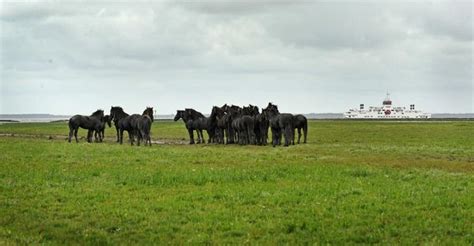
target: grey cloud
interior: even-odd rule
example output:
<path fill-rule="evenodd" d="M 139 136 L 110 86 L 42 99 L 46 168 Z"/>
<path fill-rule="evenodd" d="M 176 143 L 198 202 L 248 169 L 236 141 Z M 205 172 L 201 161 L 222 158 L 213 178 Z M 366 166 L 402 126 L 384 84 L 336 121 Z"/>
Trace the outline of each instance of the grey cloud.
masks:
<path fill-rule="evenodd" d="M 86 113 L 99 107 L 121 104 L 132 112 L 140 112 L 143 106 L 155 104 L 160 113 L 173 113 L 175 109 L 192 106 L 206 112 L 215 104 L 231 103 L 242 104 L 254 103 L 261 106 L 270 101 L 280 104 L 283 111 L 304 112 L 340 112 L 361 102 L 373 101 L 378 104 L 386 90 L 390 90 L 405 105 L 413 101 L 431 111 L 472 112 L 472 27 L 472 13 L 465 11 L 469 4 L 460 5 L 443 2 L 435 4 L 428 3 L 366 2 L 345 3 L 315 2 L 231 2 L 217 3 L 213 2 L 95 3 L 60 4 L 39 2 L 28 4 L 3 4 L 0 16 L 1 34 L 1 50 L 2 112 L 18 111 L 18 107 L 25 112 Z M 65 99 L 78 96 L 84 103 L 79 104 Z"/>

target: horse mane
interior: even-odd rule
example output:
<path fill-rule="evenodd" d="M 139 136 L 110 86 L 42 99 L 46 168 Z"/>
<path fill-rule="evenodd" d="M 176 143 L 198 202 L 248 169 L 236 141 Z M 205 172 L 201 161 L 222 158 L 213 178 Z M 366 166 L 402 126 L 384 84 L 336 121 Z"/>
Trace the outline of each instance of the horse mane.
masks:
<path fill-rule="evenodd" d="M 90 115 L 92 116 L 90 117 L 95 116 L 104 116 L 104 111 L 100 109 L 99 109 Z"/>
<path fill-rule="evenodd" d="M 142 115 L 151 114 L 149 113 L 153 114 L 153 107 L 148 107 L 143 111 Z"/>
<path fill-rule="evenodd" d="M 114 122 L 118 121 L 118 120 L 127 116 L 129 116 L 129 114 L 128 114 L 124 111 L 122 107 L 118 106 L 112 106 L 111 109 L 111 117 L 113 118 Z"/>
<path fill-rule="evenodd" d="M 205 116 L 201 113 L 191 108 L 186 108 L 185 110 L 193 119 L 200 118 L 204 118 Z"/>

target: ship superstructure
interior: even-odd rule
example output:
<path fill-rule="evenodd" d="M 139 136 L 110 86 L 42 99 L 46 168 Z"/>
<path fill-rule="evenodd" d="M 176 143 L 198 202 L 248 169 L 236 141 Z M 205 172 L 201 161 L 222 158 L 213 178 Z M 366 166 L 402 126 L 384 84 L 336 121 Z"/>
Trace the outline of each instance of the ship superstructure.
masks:
<path fill-rule="evenodd" d="M 367 110 L 364 104 L 360 104 L 359 109 L 351 109 L 343 114 L 345 118 L 358 119 L 426 119 L 431 118 L 431 114 L 420 111 L 415 109 L 415 105 L 413 104 L 410 105 L 410 109 L 408 110 L 404 107 L 393 107 L 389 92 L 386 97 L 382 104 L 382 107 L 378 107 L 370 106 Z"/>

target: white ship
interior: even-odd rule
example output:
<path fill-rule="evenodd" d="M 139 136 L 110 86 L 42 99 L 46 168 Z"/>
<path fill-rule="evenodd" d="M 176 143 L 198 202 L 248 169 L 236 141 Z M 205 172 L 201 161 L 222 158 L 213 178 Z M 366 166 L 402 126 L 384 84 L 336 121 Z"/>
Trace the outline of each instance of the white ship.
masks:
<path fill-rule="evenodd" d="M 420 111 L 415 109 L 415 105 L 413 104 L 410 105 L 410 109 L 408 110 L 404 107 L 392 107 L 392 102 L 390 98 L 390 94 L 387 92 L 387 96 L 383 102 L 383 107 L 370 107 L 366 110 L 364 104 L 360 104 L 360 109 L 351 109 L 343 114 L 345 118 L 362 119 L 426 119 L 431 118 L 431 114 Z"/>

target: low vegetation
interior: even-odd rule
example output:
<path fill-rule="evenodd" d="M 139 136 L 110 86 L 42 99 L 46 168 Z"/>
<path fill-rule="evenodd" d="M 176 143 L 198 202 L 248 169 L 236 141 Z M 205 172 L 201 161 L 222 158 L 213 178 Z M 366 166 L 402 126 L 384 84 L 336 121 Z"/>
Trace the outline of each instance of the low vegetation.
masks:
<path fill-rule="evenodd" d="M 107 128 L 105 143 L 67 143 L 67 123 L 0 124 L 0 244 L 148 244 L 161 242 L 177 244 L 192 243 L 289 243 L 293 244 L 316 243 L 452 244 L 457 245 L 471 245 L 474 240 L 473 224 L 474 160 L 474 125 L 471 121 L 427 122 L 309 121 L 309 144 L 287 147 L 220 145 L 187 145 L 187 133 L 182 122 L 156 121 L 152 128 L 152 139 L 159 142 L 151 147 L 122 145 L 115 143 L 115 128 Z M 80 135 L 85 137 L 86 131 L 80 129 Z"/>

